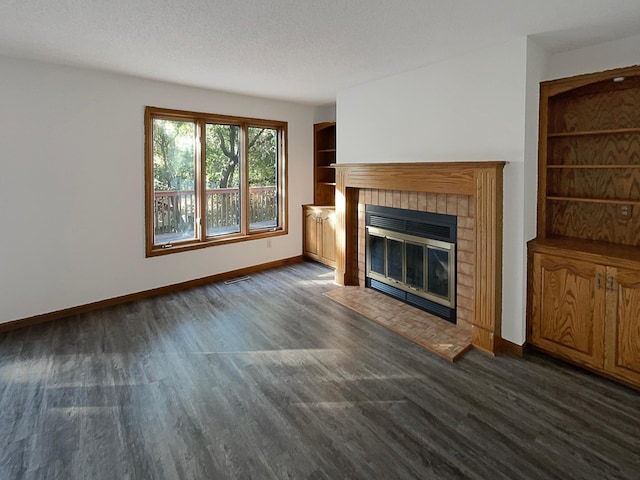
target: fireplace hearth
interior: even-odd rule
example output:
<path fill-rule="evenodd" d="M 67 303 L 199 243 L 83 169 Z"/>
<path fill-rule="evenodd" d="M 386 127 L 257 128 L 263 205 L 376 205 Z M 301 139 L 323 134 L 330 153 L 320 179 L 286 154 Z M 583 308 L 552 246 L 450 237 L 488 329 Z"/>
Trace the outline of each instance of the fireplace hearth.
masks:
<path fill-rule="evenodd" d="M 371 205 L 366 205 L 366 238 L 365 242 L 366 256 L 365 286 L 379 291 L 456 324 L 456 254 L 457 216 Z"/>

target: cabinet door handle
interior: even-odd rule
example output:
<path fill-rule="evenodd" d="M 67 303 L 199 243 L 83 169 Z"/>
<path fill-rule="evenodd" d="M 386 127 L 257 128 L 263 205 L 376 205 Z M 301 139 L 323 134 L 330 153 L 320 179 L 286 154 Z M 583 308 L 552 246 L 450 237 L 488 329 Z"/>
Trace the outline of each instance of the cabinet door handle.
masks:
<path fill-rule="evenodd" d="M 596 277 L 596 285 L 598 290 L 601 289 L 601 275 L 599 272 Z"/>
<path fill-rule="evenodd" d="M 609 290 L 611 292 L 615 291 L 614 290 L 614 278 L 613 276 L 609 276 L 608 278 Z"/>

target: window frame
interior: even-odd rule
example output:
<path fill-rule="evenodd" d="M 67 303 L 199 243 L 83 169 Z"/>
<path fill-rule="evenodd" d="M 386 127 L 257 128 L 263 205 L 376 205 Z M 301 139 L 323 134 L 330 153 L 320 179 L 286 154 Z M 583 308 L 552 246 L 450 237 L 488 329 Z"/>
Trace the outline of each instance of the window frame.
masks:
<path fill-rule="evenodd" d="M 280 121 L 178 110 L 150 106 L 146 106 L 144 115 L 145 209 L 145 233 L 146 257 L 150 257 L 210 247 L 214 246 L 280 236 L 288 234 L 288 183 L 287 179 L 288 137 L 288 122 Z M 155 243 L 154 207 L 155 199 L 153 159 L 153 119 L 195 122 L 195 141 L 194 164 L 195 169 L 194 190 L 196 216 L 194 238 L 159 244 Z M 207 123 L 216 124 L 238 125 L 240 129 L 238 152 L 240 207 L 240 231 L 207 238 L 206 211 L 206 176 L 205 172 L 206 152 L 206 137 L 203 133 Z M 277 130 L 277 211 L 277 226 L 250 230 L 249 213 L 249 178 L 247 138 L 249 127 L 268 128 Z"/>

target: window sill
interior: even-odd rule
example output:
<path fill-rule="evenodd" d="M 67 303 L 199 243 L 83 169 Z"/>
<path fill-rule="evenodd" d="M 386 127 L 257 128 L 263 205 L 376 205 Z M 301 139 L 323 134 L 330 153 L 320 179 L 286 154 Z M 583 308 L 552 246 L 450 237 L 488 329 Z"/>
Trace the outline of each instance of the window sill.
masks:
<path fill-rule="evenodd" d="M 244 242 L 280 236 L 288 234 L 288 229 L 277 229 L 279 230 L 252 233 L 244 235 L 238 234 L 234 236 L 227 236 L 220 238 L 211 238 L 204 241 L 193 240 L 173 243 L 170 247 L 166 246 L 169 244 L 147 245 L 146 254 L 146 258 L 159 256 L 187 251 L 195 250 L 222 245 Z"/>

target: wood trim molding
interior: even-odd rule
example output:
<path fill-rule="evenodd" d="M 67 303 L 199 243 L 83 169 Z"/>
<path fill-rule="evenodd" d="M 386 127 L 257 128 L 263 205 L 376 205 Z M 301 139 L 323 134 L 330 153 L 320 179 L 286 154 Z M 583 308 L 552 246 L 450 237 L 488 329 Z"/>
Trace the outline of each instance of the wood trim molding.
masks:
<path fill-rule="evenodd" d="M 176 253 L 221 245 L 277 236 L 288 234 L 289 214 L 287 201 L 288 195 L 288 122 L 282 121 L 170 109 L 146 105 L 144 112 L 145 210 L 145 257 L 169 255 Z M 250 229 L 248 195 L 249 190 L 248 175 L 240 174 L 240 222 L 238 231 L 213 237 L 207 236 L 204 211 L 206 201 L 205 176 L 205 154 L 206 148 L 204 131 L 206 123 L 218 123 L 237 126 L 239 130 L 238 167 L 241 172 L 248 172 L 248 143 L 242 139 L 247 137 L 249 129 L 256 127 L 277 130 L 276 164 L 277 190 L 277 225 L 273 228 Z M 153 140 L 154 122 L 158 119 L 172 121 L 183 121 L 193 124 L 195 133 L 194 142 L 194 172 L 198 194 L 194 195 L 195 203 L 195 217 L 200 219 L 194 224 L 195 230 L 192 238 L 175 241 L 156 243 L 154 232 L 154 177 L 153 172 L 154 144 Z"/>
<path fill-rule="evenodd" d="M 476 243 L 474 301 L 474 316 L 472 332 L 472 341 L 473 345 L 490 353 L 495 353 L 497 349 L 495 342 L 501 336 L 502 276 L 502 255 L 503 189 L 502 169 L 479 169 L 475 171 L 475 223 Z"/>
<path fill-rule="evenodd" d="M 475 171 L 485 169 L 495 169 L 497 164 L 504 166 L 505 162 L 422 162 L 418 163 L 351 164 L 334 164 L 337 174 L 342 174 L 345 185 L 351 188 L 364 188 L 411 191 L 473 195 L 475 191 Z"/>
<path fill-rule="evenodd" d="M 209 283 L 225 280 L 285 265 L 296 263 L 303 261 L 302 255 L 288 258 L 200 278 L 130 294 L 103 300 L 26 318 L 15 320 L 0 324 L 0 333 L 81 314 L 125 303 L 184 290 Z"/>
<path fill-rule="evenodd" d="M 640 65 L 634 65 L 632 66 L 612 69 L 594 73 L 588 73 L 560 79 L 543 81 L 539 84 L 546 89 L 549 96 L 553 96 L 593 83 L 601 81 L 609 80 L 614 76 L 628 76 L 628 77 L 640 75 Z"/>
<path fill-rule="evenodd" d="M 469 195 L 475 199 L 475 223 L 476 257 L 474 277 L 474 314 L 472 324 L 472 342 L 474 346 L 492 355 L 496 353 L 501 332 L 502 302 L 502 234 L 503 212 L 503 161 L 486 162 L 439 162 L 364 164 L 334 164 L 336 171 L 336 263 L 335 282 L 341 285 L 357 284 L 357 272 L 352 272 L 352 257 L 357 254 L 357 229 L 353 228 L 353 212 L 357 211 L 357 189 L 364 188 Z"/>

